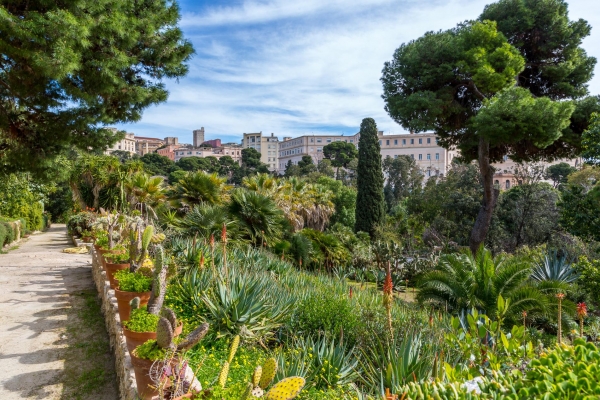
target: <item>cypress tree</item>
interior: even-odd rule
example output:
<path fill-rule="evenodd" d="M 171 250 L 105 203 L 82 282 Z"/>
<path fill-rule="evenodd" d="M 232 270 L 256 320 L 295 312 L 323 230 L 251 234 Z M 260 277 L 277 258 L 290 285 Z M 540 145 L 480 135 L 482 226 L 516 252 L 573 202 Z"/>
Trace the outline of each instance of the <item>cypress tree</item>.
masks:
<path fill-rule="evenodd" d="M 383 175 L 377 127 L 375 121 L 371 118 L 364 118 L 361 124 L 358 155 L 357 184 L 356 220 L 355 227 L 356 232 L 360 231 L 367 232 L 372 237 L 374 236 L 376 227 L 384 220 L 385 212 L 384 187 L 384 179 Z"/>

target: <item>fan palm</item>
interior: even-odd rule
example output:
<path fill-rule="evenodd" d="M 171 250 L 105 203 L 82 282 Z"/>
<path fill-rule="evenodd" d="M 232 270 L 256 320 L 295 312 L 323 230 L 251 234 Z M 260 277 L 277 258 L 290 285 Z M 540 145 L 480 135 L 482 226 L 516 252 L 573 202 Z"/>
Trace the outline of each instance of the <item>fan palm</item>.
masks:
<path fill-rule="evenodd" d="M 143 172 L 140 172 L 132 175 L 125 184 L 130 203 L 136 208 L 139 207 L 140 211 L 148 217 L 151 213 L 156 219 L 155 207 L 165 201 L 166 196 L 164 188 L 164 178 L 159 176 L 152 177 Z"/>
<path fill-rule="evenodd" d="M 530 280 L 532 269 L 531 264 L 503 254 L 493 257 L 489 250 L 483 248 L 474 256 L 470 253 L 451 254 L 443 256 L 434 270 L 425 274 L 420 281 L 419 301 L 432 301 L 446 305 L 455 312 L 466 310 L 477 309 L 491 316 L 496 315 L 497 300 L 500 295 L 511 302 L 506 317 L 518 317 L 522 311 L 526 311 L 530 314 L 548 314 L 552 306 L 552 288 L 541 288 Z"/>
<path fill-rule="evenodd" d="M 227 226 L 228 235 L 231 237 L 236 235 L 232 233 L 234 221 L 231 220 L 227 212 L 227 210 L 220 206 L 208 204 L 201 204 L 195 206 L 190 212 L 186 214 L 180 224 L 182 228 L 186 230 L 192 237 L 196 234 L 204 238 L 209 238 L 211 234 L 216 236 L 220 235 L 223 225 Z"/>
<path fill-rule="evenodd" d="M 221 204 L 227 200 L 228 192 L 231 187 L 226 184 L 226 178 L 220 177 L 215 173 L 209 174 L 203 171 L 197 171 L 188 173 L 173 186 L 171 197 L 174 206 L 182 210 L 187 211 L 191 210 L 194 206 L 201 203 L 216 204 Z"/>
<path fill-rule="evenodd" d="M 239 229 L 246 232 L 249 240 L 256 244 L 260 244 L 261 241 L 273 242 L 280 236 L 283 226 L 283 214 L 272 199 L 261 194 L 243 189 L 237 189 L 232 193 L 228 211 L 238 224 Z"/>

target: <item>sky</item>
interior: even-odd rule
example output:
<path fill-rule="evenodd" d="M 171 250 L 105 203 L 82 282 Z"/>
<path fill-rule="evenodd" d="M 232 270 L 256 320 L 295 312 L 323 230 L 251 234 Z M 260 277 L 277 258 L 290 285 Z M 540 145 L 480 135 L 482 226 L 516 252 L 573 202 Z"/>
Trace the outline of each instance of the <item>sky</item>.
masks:
<path fill-rule="evenodd" d="M 243 133 L 258 132 L 292 137 L 308 134 L 355 134 L 363 118 L 371 116 L 385 133 L 404 133 L 404 129 L 385 113 L 380 80 L 383 63 L 391 59 L 395 49 L 403 43 L 422 36 L 425 32 L 451 28 L 463 21 L 477 18 L 490 0 L 206 0 L 179 0 L 182 18 L 180 24 L 186 38 L 192 42 L 196 53 L 190 61 L 188 75 L 176 81 L 165 81 L 170 94 L 167 102 L 147 109 L 140 122 L 116 126 L 137 135 L 155 137 L 178 136 L 182 143 L 192 143 L 192 130 L 205 127 L 206 140 L 220 138 L 225 141 L 240 142 Z M 585 39 L 583 46 L 589 54 L 600 59 L 600 0 L 569 0 L 570 19 L 586 19 L 592 27 L 591 36 Z M 600 94 L 600 66 L 589 86 L 591 94 Z"/>

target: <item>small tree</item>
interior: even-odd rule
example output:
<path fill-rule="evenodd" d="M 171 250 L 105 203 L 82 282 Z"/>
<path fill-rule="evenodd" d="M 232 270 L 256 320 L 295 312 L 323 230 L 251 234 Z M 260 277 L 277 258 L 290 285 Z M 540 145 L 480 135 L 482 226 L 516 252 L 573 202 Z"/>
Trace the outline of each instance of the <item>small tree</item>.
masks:
<path fill-rule="evenodd" d="M 347 168 L 349 163 L 357 157 L 358 151 L 353 143 L 343 142 L 340 141 L 331 143 L 323 147 L 323 154 L 325 158 L 331 160 L 332 166 L 337 168 L 337 174 L 336 172 L 337 179 L 340 179 L 339 172 L 340 167 Z"/>
<path fill-rule="evenodd" d="M 382 223 L 385 217 L 385 203 L 383 189 L 384 180 L 381 163 L 380 148 L 376 123 L 372 118 L 364 118 L 361 124 L 360 131 L 358 163 L 356 215 L 355 232 L 361 231 L 366 232 L 373 238 L 378 225 Z"/>

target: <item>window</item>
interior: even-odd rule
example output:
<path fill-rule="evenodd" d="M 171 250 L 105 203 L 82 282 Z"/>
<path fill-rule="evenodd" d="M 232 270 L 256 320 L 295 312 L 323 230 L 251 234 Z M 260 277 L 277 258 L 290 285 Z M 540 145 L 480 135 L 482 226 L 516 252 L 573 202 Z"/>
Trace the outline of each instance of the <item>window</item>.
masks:
<path fill-rule="evenodd" d="M 510 189 L 510 180 L 506 180 L 505 184 L 505 188 L 508 189 Z"/>
<path fill-rule="evenodd" d="M 435 155 L 435 159 L 438 160 L 439 160 L 439 153 L 436 153 Z"/>
<path fill-rule="evenodd" d="M 322 141 L 322 139 L 317 139 L 317 143 L 321 143 Z"/>
<path fill-rule="evenodd" d="M 421 143 L 422 145 L 422 140 L 420 137 L 418 140 L 420 145 Z"/>
<path fill-rule="evenodd" d="M 398 145 L 398 140 L 396 140 L 398 139 L 394 140 L 394 145 Z"/>
<path fill-rule="evenodd" d="M 394 155 L 394 158 L 398 158 L 398 155 Z"/>
<path fill-rule="evenodd" d="M 379 144 L 381 147 L 382 143 L 382 140 L 379 140 Z"/>
<path fill-rule="evenodd" d="M 414 144 L 414 139 L 410 139 L 410 144 Z"/>
<path fill-rule="evenodd" d="M 427 144 L 430 144 L 431 142 L 431 138 L 427 138 Z"/>
<path fill-rule="evenodd" d="M 352 139 L 350 139 L 350 143 L 353 143 L 355 141 Z"/>
<path fill-rule="evenodd" d="M 426 157 L 427 160 L 431 160 L 431 155 L 429 154 L 427 154 Z"/>
<path fill-rule="evenodd" d="M 327 139 L 326 141 L 327 143 L 331 143 L 332 140 L 331 139 Z"/>
<path fill-rule="evenodd" d="M 411 159 L 414 159 L 414 154 L 409 155 L 411 156 Z"/>
<path fill-rule="evenodd" d="M 422 154 L 419 154 L 418 157 L 419 160 L 422 160 Z"/>
<path fill-rule="evenodd" d="M 311 138 L 310 141 L 312 144 L 314 142 L 314 138 Z"/>
<path fill-rule="evenodd" d="M 430 177 L 431 175 L 431 171 L 429 170 L 427 170 L 427 176 Z"/>
<path fill-rule="evenodd" d="M 494 183 L 495 185 L 499 185 L 500 184 L 499 180 L 495 180 Z"/>
<path fill-rule="evenodd" d="M 386 146 L 389 146 L 390 145 L 390 141 L 388 140 L 386 140 Z"/>
<path fill-rule="evenodd" d="M 321 152 L 322 150 L 321 146 L 320 148 L 319 146 L 317 149 L 317 152 Z"/>
<path fill-rule="evenodd" d="M 255 137 L 251 137 L 251 142 L 254 143 L 255 141 Z"/>
<path fill-rule="evenodd" d="M 402 145 L 406 145 L 406 139 L 402 139 Z"/>

